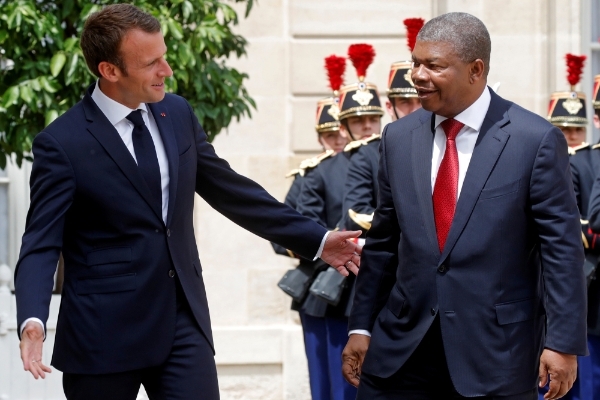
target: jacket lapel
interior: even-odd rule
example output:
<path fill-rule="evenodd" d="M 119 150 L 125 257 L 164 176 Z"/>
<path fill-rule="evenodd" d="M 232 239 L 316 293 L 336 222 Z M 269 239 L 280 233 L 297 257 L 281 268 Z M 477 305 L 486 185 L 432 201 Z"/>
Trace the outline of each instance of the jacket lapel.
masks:
<path fill-rule="evenodd" d="M 457 204 L 454 218 L 439 263 L 442 264 L 451 251 L 469 219 L 484 186 L 507 142 L 510 135 L 501 128 L 509 122 L 507 111 L 510 104 L 499 97 L 490 90 L 492 97 L 489 109 L 481 128 L 463 184 Z"/>
<path fill-rule="evenodd" d="M 421 120 L 422 124 L 420 128 L 417 128 L 412 137 L 412 166 L 415 185 L 422 217 L 430 244 L 432 250 L 437 257 L 439 254 L 435 223 L 433 212 L 431 181 L 431 164 L 434 134 L 433 125 L 434 118 L 432 113 L 427 113 Z"/>
<path fill-rule="evenodd" d="M 169 172 L 169 194 L 167 220 L 167 226 L 168 226 L 172 218 L 173 213 L 175 209 L 175 204 L 177 189 L 178 177 L 179 155 L 178 149 L 171 120 L 166 108 L 164 104 L 162 102 L 158 103 L 153 103 L 148 105 L 153 115 L 162 138 L 168 160 Z"/>
<path fill-rule="evenodd" d="M 148 204 L 155 214 L 162 220 L 161 210 L 157 209 L 154 205 L 150 191 L 141 174 L 134 159 L 116 130 L 96 105 L 91 97 L 89 90 L 84 97 L 82 101 L 85 114 L 89 124 L 87 128 L 90 133 L 94 136 L 121 170 L 134 187 Z"/>

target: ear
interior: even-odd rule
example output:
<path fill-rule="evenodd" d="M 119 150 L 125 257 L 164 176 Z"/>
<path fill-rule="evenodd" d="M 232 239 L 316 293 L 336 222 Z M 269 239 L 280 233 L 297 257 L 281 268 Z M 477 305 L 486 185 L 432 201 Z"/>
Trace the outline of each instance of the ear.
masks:
<path fill-rule="evenodd" d="M 472 84 L 477 82 L 484 78 L 485 65 L 482 59 L 477 59 L 470 63 L 469 72 L 469 79 Z"/>
<path fill-rule="evenodd" d="M 389 98 L 385 103 L 385 107 L 387 112 L 390 117 L 394 118 L 394 113 L 393 109 L 394 105 L 393 105 L 391 100 Z"/>
<path fill-rule="evenodd" d="M 103 61 L 98 64 L 98 70 L 101 76 L 105 79 L 110 82 L 116 82 L 122 75 L 122 74 L 119 68 L 113 64 L 106 61 Z"/>

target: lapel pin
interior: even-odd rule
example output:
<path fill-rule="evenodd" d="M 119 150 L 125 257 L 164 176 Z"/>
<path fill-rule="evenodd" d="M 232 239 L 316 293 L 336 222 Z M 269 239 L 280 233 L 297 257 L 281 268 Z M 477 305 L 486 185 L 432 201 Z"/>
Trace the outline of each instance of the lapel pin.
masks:
<path fill-rule="evenodd" d="M 160 115 L 163 117 L 166 117 L 166 113 L 162 112 Z"/>

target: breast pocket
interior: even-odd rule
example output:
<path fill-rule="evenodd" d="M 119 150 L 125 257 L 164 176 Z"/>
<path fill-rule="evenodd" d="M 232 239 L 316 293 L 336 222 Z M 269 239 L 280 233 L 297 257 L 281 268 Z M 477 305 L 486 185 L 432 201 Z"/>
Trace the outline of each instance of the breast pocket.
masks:
<path fill-rule="evenodd" d="M 518 191 L 520 187 L 520 179 L 515 181 L 505 184 L 499 186 L 488 188 L 487 187 L 482 190 L 480 195 L 479 200 L 484 200 L 496 198 L 508 195 L 514 193 Z"/>
<path fill-rule="evenodd" d="M 99 294 L 108 293 L 115 293 L 119 292 L 132 291 L 136 289 L 136 274 L 134 273 L 111 276 L 93 277 L 81 278 L 77 280 L 76 293 L 79 295 Z"/>
<path fill-rule="evenodd" d="M 179 165 L 182 166 L 188 163 L 192 160 L 193 160 L 194 152 L 194 148 L 195 147 L 190 144 L 179 156 Z"/>

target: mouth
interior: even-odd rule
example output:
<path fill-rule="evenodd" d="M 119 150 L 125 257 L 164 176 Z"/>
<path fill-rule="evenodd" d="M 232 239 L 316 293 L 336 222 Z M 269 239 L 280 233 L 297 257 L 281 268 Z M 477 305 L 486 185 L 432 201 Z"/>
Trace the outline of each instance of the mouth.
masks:
<path fill-rule="evenodd" d="M 164 89 L 164 82 L 160 83 L 150 85 L 154 88 L 160 89 Z"/>
<path fill-rule="evenodd" d="M 437 92 L 437 90 L 421 88 L 416 88 L 419 99 L 424 100 L 422 99 L 427 99 L 433 96 L 433 94 Z"/>

